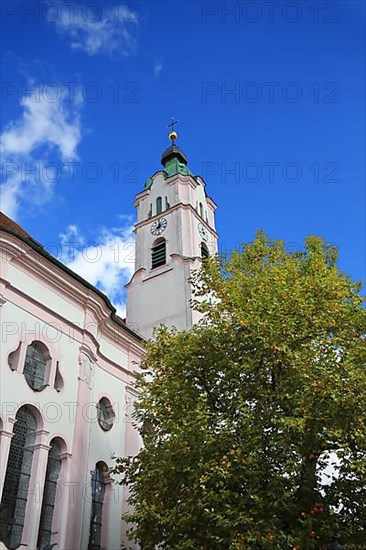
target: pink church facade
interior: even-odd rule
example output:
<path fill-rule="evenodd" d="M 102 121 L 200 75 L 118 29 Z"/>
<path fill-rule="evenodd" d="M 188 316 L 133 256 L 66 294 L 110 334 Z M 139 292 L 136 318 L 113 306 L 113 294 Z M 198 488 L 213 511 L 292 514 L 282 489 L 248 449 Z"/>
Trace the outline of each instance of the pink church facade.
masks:
<path fill-rule="evenodd" d="M 1 256 L 0 303 L 2 334 L 1 342 L 0 413 L 0 544 L 4 548 L 56 548 L 65 550 L 90 549 L 118 550 L 126 540 L 126 527 L 120 519 L 126 507 L 126 490 L 109 479 L 107 468 L 113 463 L 111 456 L 131 455 L 137 452 L 141 442 L 132 424 L 131 412 L 136 395 L 134 388 L 134 372 L 144 353 L 143 340 L 126 326 L 105 296 L 53 258 L 21 228 L 6 216 L 2 216 L 0 227 Z"/>
<path fill-rule="evenodd" d="M 113 465 L 112 456 L 136 455 L 142 443 L 132 421 L 131 413 L 137 396 L 134 384 L 136 370 L 144 355 L 144 339 L 152 336 L 154 327 L 162 323 L 180 330 L 190 329 L 200 318 L 190 305 L 192 294 L 190 278 L 194 271 L 200 268 L 202 259 L 216 253 L 218 236 L 215 227 L 215 202 L 207 195 L 205 182 L 188 168 L 186 155 L 174 144 L 176 133 L 171 132 L 172 145 L 164 151 L 161 160 L 163 167 L 147 180 L 143 191 L 137 195 L 135 205 L 137 209 L 135 271 L 127 286 L 127 325 L 116 313 L 108 298 L 53 257 L 23 229 L 3 214 L 0 219 L 0 305 L 2 332 L 1 339 L 0 404 L 0 549 L 24 548 L 34 550 L 119 550 L 123 544 L 132 549 L 137 548 L 127 540 L 127 527 L 120 518 L 127 507 L 127 491 L 108 476 L 108 467 Z"/>

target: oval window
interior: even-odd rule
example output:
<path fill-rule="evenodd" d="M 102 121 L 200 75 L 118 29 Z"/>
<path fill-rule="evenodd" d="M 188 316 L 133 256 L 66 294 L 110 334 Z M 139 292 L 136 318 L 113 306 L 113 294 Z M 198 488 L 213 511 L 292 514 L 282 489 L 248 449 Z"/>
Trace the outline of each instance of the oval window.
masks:
<path fill-rule="evenodd" d="M 97 416 L 98 422 L 100 426 L 104 431 L 108 431 L 112 428 L 115 415 L 112 406 L 110 402 L 107 398 L 102 398 L 97 405 Z"/>

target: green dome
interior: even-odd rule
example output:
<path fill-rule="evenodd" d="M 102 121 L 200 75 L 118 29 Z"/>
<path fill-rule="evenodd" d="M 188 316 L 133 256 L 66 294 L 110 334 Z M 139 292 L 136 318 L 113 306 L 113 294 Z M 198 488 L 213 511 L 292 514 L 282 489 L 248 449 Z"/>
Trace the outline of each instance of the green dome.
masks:
<path fill-rule="evenodd" d="M 161 162 L 164 167 L 163 175 L 164 173 L 164 178 L 168 178 L 177 174 L 195 176 L 187 166 L 188 159 L 184 153 L 177 145 L 173 144 L 162 153 Z M 146 190 L 151 188 L 155 174 L 146 181 L 144 188 Z"/>

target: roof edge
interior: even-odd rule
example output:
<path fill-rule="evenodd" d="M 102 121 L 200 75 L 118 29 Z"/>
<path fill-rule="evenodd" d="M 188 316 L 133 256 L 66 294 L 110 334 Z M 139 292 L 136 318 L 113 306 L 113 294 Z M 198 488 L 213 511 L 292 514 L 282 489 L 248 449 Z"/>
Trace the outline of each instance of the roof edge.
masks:
<path fill-rule="evenodd" d="M 106 295 L 83 278 L 69 268 L 46 251 L 41 244 L 36 241 L 31 237 L 26 236 L 1 224 L 0 225 L 0 230 L 15 237 L 31 247 L 32 249 L 51 262 L 85 287 L 98 295 L 103 300 L 110 312 L 111 320 L 139 341 L 144 341 L 145 339 L 130 328 L 122 320 L 116 313 L 116 309 Z"/>

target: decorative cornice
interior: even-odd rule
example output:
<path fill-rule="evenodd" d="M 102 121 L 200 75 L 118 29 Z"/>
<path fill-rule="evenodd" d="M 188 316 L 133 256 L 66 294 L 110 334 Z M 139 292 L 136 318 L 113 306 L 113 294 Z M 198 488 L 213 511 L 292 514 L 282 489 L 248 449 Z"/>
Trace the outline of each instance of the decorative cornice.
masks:
<path fill-rule="evenodd" d="M 134 332 L 117 316 L 116 311 L 107 296 L 71 270 L 34 242 L 0 225 L 0 236 L 2 246 L 10 252 L 18 265 L 36 275 L 41 280 L 45 281 L 59 293 L 65 293 L 79 304 L 87 305 L 95 314 L 102 328 L 108 327 L 108 334 L 114 331 L 111 327 L 115 327 L 114 333 L 119 333 L 119 343 L 121 339 L 121 331 L 125 334 L 123 339 L 130 346 L 135 344 L 137 350 L 141 350 L 143 345 L 143 338 Z"/>
<path fill-rule="evenodd" d="M 4 429 L 0 431 L 0 437 L 5 436 L 3 437 L 7 437 L 11 439 L 13 436 L 14 435 L 13 432 L 11 432 L 5 429 Z"/>
<path fill-rule="evenodd" d="M 41 449 L 46 451 L 48 452 L 51 448 L 51 446 L 44 443 L 37 443 L 32 446 L 33 450 L 37 450 Z"/>
<path fill-rule="evenodd" d="M 214 237 L 218 238 L 218 235 L 214 228 L 213 228 L 199 215 L 194 207 L 189 203 L 178 202 L 174 205 L 170 207 L 162 212 L 151 217 L 136 223 L 134 229 L 135 234 L 138 229 L 149 224 L 156 219 L 166 215 L 180 208 L 186 209 L 191 211 L 195 216 L 198 222 L 203 224 L 207 229 Z"/>
<path fill-rule="evenodd" d="M 73 456 L 72 453 L 65 451 L 63 452 L 61 452 L 60 455 L 61 460 L 67 460 L 71 458 Z"/>
<path fill-rule="evenodd" d="M 40 430 L 36 430 L 35 432 L 36 436 L 47 436 L 51 433 L 47 430 L 41 429 Z"/>

